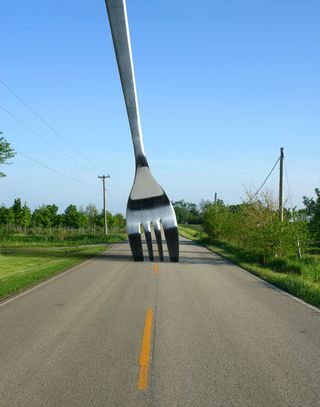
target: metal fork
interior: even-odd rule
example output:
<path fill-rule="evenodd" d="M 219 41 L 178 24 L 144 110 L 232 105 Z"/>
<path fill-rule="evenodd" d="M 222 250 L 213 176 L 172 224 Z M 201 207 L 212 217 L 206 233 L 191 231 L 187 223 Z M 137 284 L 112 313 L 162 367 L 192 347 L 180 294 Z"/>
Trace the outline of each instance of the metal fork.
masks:
<path fill-rule="evenodd" d="M 141 225 L 143 225 L 150 261 L 154 260 L 151 231 L 151 225 L 153 225 L 157 243 L 160 261 L 164 261 L 161 233 L 161 222 L 164 230 L 170 261 L 179 262 L 179 241 L 177 223 L 175 213 L 171 203 L 165 192 L 151 174 L 145 153 L 143 143 L 134 72 L 128 21 L 125 0 L 105 0 L 110 24 L 114 47 L 123 91 L 130 127 L 134 150 L 136 166 L 134 182 L 128 200 L 126 218 L 129 241 L 134 261 L 143 261 L 144 259 L 141 236 Z"/>

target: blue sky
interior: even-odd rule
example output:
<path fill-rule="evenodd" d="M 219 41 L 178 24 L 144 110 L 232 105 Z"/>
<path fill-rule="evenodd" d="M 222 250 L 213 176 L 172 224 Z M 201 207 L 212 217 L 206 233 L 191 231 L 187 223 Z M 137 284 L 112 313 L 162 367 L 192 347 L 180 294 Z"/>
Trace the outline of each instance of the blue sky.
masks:
<path fill-rule="evenodd" d="M 301 206 L 302 195 L 312 196 L 314 188 L 320 185 L 320 71 L 320 27 L 319 23 L 320 3 L 316 1 L 219 1 L 205 0 L 201 2 L 128 0 L 127 5 L 145 147 L 152 171 L 171 199 L 198 202 L 202 199 L 213 199 L 214 192 L 227 203 L 240 202 L 246 188 L 255 191 L 260 185 L 277 159 L 281 145 L 285 148 L 287 172 L 294 205 Z M 81 206 L 94 202 L 101 209 L 101 181 L 96 177 L 103 173 L 112 175 L 108 185 L 108 205 L 112 212 L 124 211 L 134 172 L 133 150 L 105 7 L 104 0 L 13 1 L 0 2 L 1 23 L 0 28 L 1 62 L 0 78 L 23 99 L 82 155 L 78 153 L 51 131 L 0 83 L 0 105 L 28 125 L 32 132 L 0 108 L 0 129 L 15 149 L 81 182 L 76 182 L 48 170 L 24 156 L 17 155 L 10 166 L 4 167 L 7 177 L 0 180 L 0 202 L 10 206 L 15 197 L 19 197 L 33 208 L 45 203 L 57 203 L 62 211 L 71 202 Z M 266 185 L 277 196 L 278 175 L 275 171 Z"/>

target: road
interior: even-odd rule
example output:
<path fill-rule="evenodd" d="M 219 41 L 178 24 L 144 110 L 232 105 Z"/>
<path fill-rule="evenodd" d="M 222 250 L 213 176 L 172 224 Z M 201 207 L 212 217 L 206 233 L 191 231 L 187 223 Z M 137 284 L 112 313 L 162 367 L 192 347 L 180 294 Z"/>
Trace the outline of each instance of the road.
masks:
<path fill-rule="evenodd" d="M 114 244 L 110 251 L 10 301 L 0 304 L 0 407 L 101 406 L 161 406 L 165 407 L 254 406 L 320 406 L 320 312 L 294 299 L 190 241 L 183 240 L 181 246 L 181 260 L 180 264 L 160 263 L 132 263 L 127 243 Z"/>

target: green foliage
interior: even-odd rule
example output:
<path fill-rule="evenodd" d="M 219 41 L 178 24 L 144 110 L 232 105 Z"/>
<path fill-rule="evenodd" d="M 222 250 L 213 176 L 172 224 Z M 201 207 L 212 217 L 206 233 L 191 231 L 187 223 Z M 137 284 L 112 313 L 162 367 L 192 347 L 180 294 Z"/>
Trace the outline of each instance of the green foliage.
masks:
<path fill-rule="evenodd" d="M 14 216 L 13 209 L 11 208 L 6 208 L 3 204 L 0 208 L 0 224 L 8 226 L 14 224 Z"/>
<path fill-rule="evenodd" d="M 32 214 L 32 225 L 40 227 L 49 228 L 57 227 L 62 224 L 62 215 L 58 215 L 58 208 L 59 207 L 54 204 L 50 204 L 52 205 L 43 205 L 40 207 L 34 210 Z"/>
<path fill-rule="evenodd" d="M 196 204 L 188 202 L 183 201 L 185 200 L 181 200 L 172 203 L 173 206 L 176 214 L 177 222 L 180 224 L 185 224 L 189 223 L 194 224 L 200 223 L 200 220 L 201 216 Z"/>
<path fill-rule="evenodd" d="M 21 198 L 16 198 L 11 208 L 6 208 L 4 205 L 0 206 L 0 233 L 10 233 L 19 232 L 23 229 L 24 233 L 35 234 L 43 233 L 47 236 L 57 233 L 63 238 L 69 229 L 74 231 L 81 230 L 82 235 L 87 230 L 89 234 L 98 234 L 102 231 L 104 223 L 104 214 L 102 210 L 100 214 L 94 204 L 89 204 L 85 209 L 81 208 L 79 209 L 74 205 L 69 205 L 63 213 L 59 213 L 59 208 L 56 204 L 43 205 L 37 208 L 32 213 L 26 203 L 22 207 Z M 124 231 L 126 226 L 126 221 L 122 214 L 113 215 L 107 211 L 108 230 L 120 232 Z"/>
<path fill-rule="evenodd" d="M 14 151 L 4 137 L 0 137 L 0 165 L 6 164 L 7 165 L 11 163 L 7 162 L 9 160 L 14 157 L 16 153 Z M 2 172 L 0 172 L 0 177 L 2 177 L 7 176 Z M 2 134 L 1 131 L 0 134 Z"/>
<path fill-rule="evenodd" d="M 122 214 L 119 213 L 113 216 L 113 227 L 119 229 L 119 230 L 123 230 L 125 228 L 126 224 L 125 218 L 124 218 Z"/>
<path fill-rule="evenodd" d="M 305 211 L 309 221 L 310 230 L 313 235 L 315 239 L 320 240 L 320 189 L 316 188 L 315 190 L 316 198 L 309 198 L 305 196 L 303 198 L 303 202 L 305 207 Z"/>
<path fill-rule="evenodd" d="M 69 205 L 63 214 L 58 214 L 58 206 L 54 204 L 48 205 L 43 205 L 31 212 L 26 203 L 22 207 L 21 198 L 16 198 L 11 208 L 6 208 L 3 204 L 0 208 L 0 298 L 14 293 L 51 275 L 62 271 L 105 250 L 106 244 L 123 241 L 128 237 L 122 230 L 125 226 L 125 220 L 121 214 L 113 215 L 108 213 L 108 221 L 117 228 L 116 232 L 112 231 L 106 236 L 103 231 L 103 214 L 99 214 L 94 205 L 88 205 L 85 210 L 78 210 L 75 205 Z"/>
<path fill-rule="evenodd" d="M 207 233 L 210 239 L 218 239 L 223 238 L 226 233 L 226 229 L 228 226 L 228 216 L 230 212 L 229 208 L 225 206 L 222 200 L 217 200 L 216 204 L 207 205 L 202 217 L 204 231 Z"/>
<path fill-rule="evenodd" d="M 9 233 L 4 229 L 0 228 L 0 247 L 30 246 L 58 246 L 58 247 L 99 244 L 107 244 L 115 242 L 119 242 L 125 240 L 127 237 L 126 233 L 122 232 L 117 232 L 111 231 L 108 235 L 104 235 L 103 228 L 87 230 L 89 229 L 66 229 L 62 227 L 55 229 L 43 229 L 35 228 L 30 229 L 25 233 Z"/>
<path fill-rule="evenodd" d="M 76 206 L 71 204 L 66 209 L 64 213 L 63 220 L 63 224 L 68 227 L 73 228 L 78 228 L 87 226 L 88 220 L 86 217 L 83 213 L 78 211 Z"/>
<path fill-rule="evenodd" d="M 31 222 L 31 212 L 29 208 L 25 202 L 23 206 L 22 206 L 20 198 L 18 198 L 14 200 L 13 206 L 9 209 L 8 209 L 6 214 L 6 218 L 3 223 L 4 223 L 8 224 L 13 223 L 16 227 L 21 228 L 23 227 L 25 229 L 30 226 Z M 4 215 L 5 217 L 5 212 Z"/>
<path fill-rule="evenodd" d="M 0 248 L 0 277 L 1 281 L 0 288 L 0 299 L 12 294 L 43 279 L 76 265 L 106 250 L 106 246 L 98 245 L 94 246 L 90 245 L 88 248 L 84 246 L 67 248 L 55 247 L 30 247 L 26 246 L 22 247 L 12 247 Z"/>
<path fill-rule="evenodd" d="M 179 231 L 181 235 L 197 242 L 207 247 L 207 248 L 247 270 L 286 291 L 316 306 L 320 307 L 320 260 L 319 256 L 304 255 L 302 259 L 298 259 L 297 256 L 289 256 L 285 257 L 273 256 L 266 259 L 266 263 L 262 264 L 258 259 L 256 253 L 239 246 L 235 243 L 224 240 L 210 240 L 205 232 L 197 231 L 189 226 L 179 226 Z"/>
<path fill-rule="evenodd" d="M 86 208 L 84 212 L 83 212 L 87 218 L 87 221 L 88 225 L 92 227 L 96 225 L 101 223 L 101 221 L 99 218 L 99 214 L 97 209 L 95 205 L 93 204 L 88 204 Z"/>
<path fill-rule="evenodd" d="M 108 228 L 113 228 L 114 224 L 113 226 L 113 218 L 112 214 L 108 211 L 107 212 L 107 222 Z M 102 209 L 101 214 L 101 225 L 103 225 L 104 213 Z"/>
<path fill-rule="evenodd" d="M 14 222 L 15 226 L 17 226 L 21 227 L 23 219 L 22 208 L 22 206 L 20 198 L 16 198 L 14 201 L 12 208 L 13 213 L 14 217 Z"/>
<path fill-rule="evenodd" d="M 26 202 L 22 208 L 22 219 L 21 224 L 24 228 L 26 231 L 26 228 L 30 226 L 31 222 L 31 212 L 27 205 L 26 206 Z"/>
<path fill-rule="evenodd" d="M 203 214 L 203 228 L 210 240 L 217 240 L 222 239 L 234 243 L 238 247 L 249 251 L 265 262 L 267 257 L 276 256 L 280 257 L 294 255 L 297 251 L 298 240 L 302 249 L 306 247 L 309 238 L 307 222 L 296 214 L 295 211 L 286 211 L 286 216 L 283 222 L 280 221 L 276 207 L 269 195 L 265 194 L 260 199 L 253 202 L 245 202 L 239 205 L 226 206 L 221 200 L 215 204 L 209 205 Z"/>

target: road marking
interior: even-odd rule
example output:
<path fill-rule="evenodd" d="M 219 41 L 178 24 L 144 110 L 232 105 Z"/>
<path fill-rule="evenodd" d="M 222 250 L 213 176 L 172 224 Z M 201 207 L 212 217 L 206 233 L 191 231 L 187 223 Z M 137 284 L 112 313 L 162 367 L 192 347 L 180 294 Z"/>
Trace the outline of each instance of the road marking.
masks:
<path fill-rule="evenodd" d="M 156 273 L 158 273 L 158 264 L 156 264 L 158 263 L 154 264 L 153 268 L 153 272 Z"/>
<path fill-rule="evenodd" d="M 137 386 L 139 390 L 146 390 L 148 383 L 148 372 L 150 360 L 151 340 L 152 332 L 152 328 L 153 312 L 152 308 L 148 308 L 146 315 L 144 330 L 141 347 L 140 357 L 139 362 L 140 368 L 138 382 Z"/>

